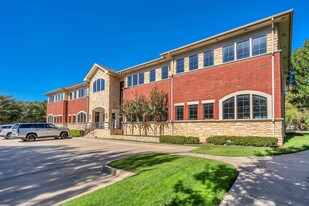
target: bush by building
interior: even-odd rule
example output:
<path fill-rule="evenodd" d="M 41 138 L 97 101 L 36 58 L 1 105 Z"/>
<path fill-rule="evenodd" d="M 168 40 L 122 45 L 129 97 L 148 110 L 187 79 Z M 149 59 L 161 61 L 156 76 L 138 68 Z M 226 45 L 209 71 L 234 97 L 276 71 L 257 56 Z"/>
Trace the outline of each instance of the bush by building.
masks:
<path fill-rule="evenodd" d="M 85 132 L 84 130 L 70 130 L 70 136 L 75 137 L 80 137 L 84 136 Z"/>
<path fill-rule="evenodd" d="M 206 142 L 211 144 L 220 145 L 234 145 L 249 146 L 266 147 L 277 146 L 278 140 L 277 138 L 270 137 L 250 136 L 212 136 L 207 138 Z"/>
<path fill-rule="evenodd" d="M 164 143 L 177 144 L 198 144 L 200 140 L 199 139 L 198 137 L 188 136 L 178 136 L 166 135 L 162 135 L 158 138 L 160 139 L 160 143 Z"/>

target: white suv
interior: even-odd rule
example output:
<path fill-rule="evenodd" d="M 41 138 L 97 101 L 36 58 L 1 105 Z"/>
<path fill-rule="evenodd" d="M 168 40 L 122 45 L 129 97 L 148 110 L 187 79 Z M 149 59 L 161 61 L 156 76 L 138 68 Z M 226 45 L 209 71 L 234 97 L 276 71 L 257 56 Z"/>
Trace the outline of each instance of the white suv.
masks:
<path fill-rule="evenodd" d="M 25 141 L 33 141 L 39 138 L 46 138 L 53 137 L 56 139 L 60 138 L 64 139 L 69 137 L 69 129 L 60 127 L 59 128 L 52 124 L 46 123 L 17 123 L 13 126 L 12 131 L 12 135 L 11 133 L 12 138 L 20 138 Z"/>
<path fill-rule="evenodd" d="M 0 136 L 5 137 L 7 139 L 9 139 L 11 137 L 12 129 L 13 125 L 9 125 L 9 124 L 7 125 L 1 125 L 0 128 Z"/>

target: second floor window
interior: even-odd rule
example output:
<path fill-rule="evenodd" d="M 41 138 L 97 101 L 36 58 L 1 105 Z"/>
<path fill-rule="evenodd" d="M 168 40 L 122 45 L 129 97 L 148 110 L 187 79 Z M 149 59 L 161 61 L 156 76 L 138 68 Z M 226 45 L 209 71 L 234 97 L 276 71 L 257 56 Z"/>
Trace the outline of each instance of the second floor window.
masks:
<path fill-rule="evenodd" d="M 139 73 L 139 84 L 144 84 L 144 73 Z"/>
<path fill-rule="evenodd" d="M 180 73 L 184 72 L 184 59 L 180 59 L 176 61 L 176 73 Z"/>
<path fill-rule="evenodd" d="M 237 59 L 241 59 L 246 58 L 250 56 L 250 45 L 249 40 L 248 40 L 241 42 L 237 43 Z"/>
<path fill-rule="evenodd" d="M 168 66 L 164 67 L 161 68 L 161 72 L 162 78 L 161 76 L 162 80 L 165 79 L 169 78 L 168 77 Z"/>
<path fill-rule="evenodd" d="M 150 73 L 150 82 L 152 82 L 156 81 L 156 70 L 151 70 Z"/>
<path fill-rule="evenodd" d="M 136 73 L 134 76 L 133 74 L 133 86 L 136 86 L 138 83 L 138 77 Z"/>
<path fill-rule="evenodd" d="M 105 89 L 105 80 L 101 78 L 99 79 L 97 79 L 93 84 L 93 92 L 95 92 L 104 91 Z"/>
<path fill-rule="evenodd" d="M 128 87 L 132 87 L 132 76 L 130 76 L 127 78 L 128 84 L 127 82 Z"/>
<path fill-rule="evenodd" d="M 252 54 L 253 56 L 265 53 L 267 52 L 266 37 L 267 36 L 260 36 L 262 37 L 254 38 L 252 40 Z"/>
<path fill-rule="evenodd" d="M 206 67 L 214 65 L 214 51 L 212 50 L 210 51 L 208 51 L 204 53 L 204 67 Z"/>
<path fill-rule="evenodd" d="M 192 55 L 194 56 L 190 56 L 189 59 L 189 69 L 192 70 L 198 69 L 198 55 Z"/>
<path fill-rule="evenodd" d="M 231 45 L 223 47 L 223 62 L 224 62 L 234 61 L 234 44 Z"/>

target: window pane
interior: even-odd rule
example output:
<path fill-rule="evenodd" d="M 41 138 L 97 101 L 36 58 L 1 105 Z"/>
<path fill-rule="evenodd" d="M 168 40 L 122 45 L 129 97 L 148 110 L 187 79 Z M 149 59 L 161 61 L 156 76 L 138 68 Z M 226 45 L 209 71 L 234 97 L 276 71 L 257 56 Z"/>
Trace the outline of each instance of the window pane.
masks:
<path fill-rule="evenodd" d="M 128 87 L 131 87 L 132 85 L 132 76 L 129 76 L 128 79 Z"/>
<path fill-rule="evenodd" d="M 175 108 L 176 112 L 175 110 L 176 117 L 176 120 L 183 120 L 183 106 L 176 106 Z"/>
<path fill-rule="evenodd" d="M 268 117 L 267 112 L 267 98 L 261 96 L 255 95 L 253 95 L 253 118 L 256 119 L 266 118 Z"/>
<path fill-rule="evenodd" d="M 101 82 L 99 78 L 97 81 L 96 79 L 97 85 L 97 91 L 101 91 Z"/>
<path fill-rule="evenodd" d="M 228 45 L 230 46 L 223 47 L 223 62 L 235 61 L 234 60 L 234 44 L 232 45 Z"/>
<path fill-rule="evenodd" d="M 237 97 L 237 119 L 250 119 L 250 95 L 240 95 L 238 96 Z"/>
<path fill-rule="evenodd" d="M 198 118 L 198 105 L 189 105 L 189 119 L 192 120 L 197 120 Z"/>
<path fill-rule="evenodd" d="M 192 70 L 198 69 L 198 55 L 192 55 L 194 56 L 190 56 L 189 59 L 189 69 Z"/>
<path fill-rule="evenodd" d="M 139 84 L 144 84 L 144 73 L 140 73 L 139 76 Z"/>
<path fill-rule="evenodd" d="M 233 119 L 235 118 L 234 113 L 235 113 L 234 110 L 234 97 L 231 98 L 223 102 L 223 119 Z"/>
<path fill-rule="evenodd" d="M 156 80 L 156 70 L 151 70 L 150 73 L 150 82 L 152 82 Z"/>
<path fill-rule="evenodd" d="M 212 51 L 208 51 L 204 53 L 204 67 L 212 66 L 214 63 L 214 54 L 213 49 Z"/>
<path fill-rule="evenodd" d="M 136 74 L 134 75 L 133 76 L 133 86 L 136 86 L 138 82 L 137 79 L 137 74 Z"/>
<path fill-rule="evenodd" d="M 241 42 L 237 43 L 237 59 L 239 59 L 246 58 L 250 56 L 250 51 L 249 44 L 250 46 L 249 40 L 248 40 Z"/>
<path fill-rule="evenodd" d="M 180 59 L 176 61 L 176 73 L 180 73 L 184 72 L 184 59 Z"/>
<path fill-rule="evenodd" d="M 162 67 L 162 79 L 167 79 L 168 77 L 168 67 L 166 66 L 167 67 Z"/>
<path fill-rule="evenodd" d="M 204 109 L 204 119 L 213 119 L 213 103 L 208 103 L 203 105 Z"/>
<path fill-rule="evenodd" d="M 261 36 L 263 37 L 260 37 L 252 39 L 252 56 L 261 54 L 266 53 L 267 50 L 266 45 L 266 36 Z"/>
<path fill-rule="evenodd" d="M 96 89 L 97 87 L 96 81 L 93 83 L 93 92 L 96 92 L 98 90 Z M 74 91 L 74 98 L 76 98 L 76 91 Z"/>
<path fill-rule="evenodd" d="M 105 90 L 105 80 L 103 79 L 101 79 L 101 91 Z"/>

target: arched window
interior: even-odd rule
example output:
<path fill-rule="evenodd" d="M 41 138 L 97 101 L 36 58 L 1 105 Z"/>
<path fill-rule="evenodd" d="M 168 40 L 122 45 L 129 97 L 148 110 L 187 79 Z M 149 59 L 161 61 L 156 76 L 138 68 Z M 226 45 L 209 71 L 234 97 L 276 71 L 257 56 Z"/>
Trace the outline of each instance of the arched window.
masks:
<path fill-rule="evenodd" d="M 84 112 L 80 112 L 77 117 L 77 122 L 80 123 L 86 123 L 86 113 Z"/>
<path fill-rule="evenodd" d="M 220 118 L 225 119 L 261 119 L 270 118 L 271 112 L 268 105 L 270 105 L 271 97 L 270 95 L 262 92 L 248 90 L 248 91 L 235 92 L 235 93 L 226 96 L 219 101 L 220 113 Z"/>
<path fill-rule="evenodd" d="M 93 82 L 93 92 L 95 92 L 104 91 L 105 89 L 105 80 L 101 78 Z"/>
<path fill-rule="evenodd" d="M 49 122 L 47 123 L 53 123 L 53 118 L 54 120 L 53 115 L 48 115 L 47 121 Z"/>

